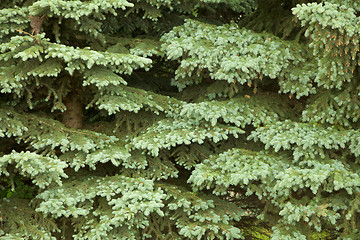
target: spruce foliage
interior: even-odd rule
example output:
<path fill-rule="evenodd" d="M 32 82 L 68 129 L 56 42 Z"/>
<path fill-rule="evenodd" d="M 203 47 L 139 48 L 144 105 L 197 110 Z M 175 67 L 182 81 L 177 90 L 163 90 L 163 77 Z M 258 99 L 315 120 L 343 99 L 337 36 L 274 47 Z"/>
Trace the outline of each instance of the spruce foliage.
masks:
<path fill-rule="evenodd" d="M 315 239 L 320 234 L 323 239 L 360 239 L 360 183 L 359 76 L 360 4 L 353 0 L 333 0 L 321 1 L 299 0 L 69 0 L 13 0 L 0 3 L 0 239 L 265 239 L 279 240 L 294 239 Z"/>

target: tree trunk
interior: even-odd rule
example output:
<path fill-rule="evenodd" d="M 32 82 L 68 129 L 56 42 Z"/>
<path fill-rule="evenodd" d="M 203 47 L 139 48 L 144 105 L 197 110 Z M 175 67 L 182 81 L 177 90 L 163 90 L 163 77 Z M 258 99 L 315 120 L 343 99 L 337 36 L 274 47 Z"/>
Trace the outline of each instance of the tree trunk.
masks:
<path fill-rule="evenodd" d="M 67 109 L 64 113 L 63 111 L 62 120 L 63 123 L 66 127 L 78 129 L 82 128 L 83 124 L 83 107 L 78 94 L 74 91 L 73 91 L 68 94 L 64 100 L 64 103 Z"/>

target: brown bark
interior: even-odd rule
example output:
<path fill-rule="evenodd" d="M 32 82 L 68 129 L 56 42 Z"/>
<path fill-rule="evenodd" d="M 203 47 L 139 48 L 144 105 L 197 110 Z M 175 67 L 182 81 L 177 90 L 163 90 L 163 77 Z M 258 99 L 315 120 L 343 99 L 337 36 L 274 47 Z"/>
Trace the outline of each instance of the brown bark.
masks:
<path fill-rule="evenodd" d="M 82 128 L 83 124 L 83 106 L 80 100 L 80 98 L 76 92 L 72 92 L 68 94 L 64 100 L 64 103 L 67 109 L 62 115 L 62 122 L 66 127 L 78 129 Z"/>

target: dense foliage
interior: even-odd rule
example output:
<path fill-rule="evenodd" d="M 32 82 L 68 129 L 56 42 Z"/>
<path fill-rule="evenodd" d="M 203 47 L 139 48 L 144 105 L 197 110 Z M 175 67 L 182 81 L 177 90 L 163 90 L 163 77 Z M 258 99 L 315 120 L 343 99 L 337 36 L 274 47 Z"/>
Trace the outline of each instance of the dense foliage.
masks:
<path fill-rule="evenodd" d="M 282 239 L 314 239 L 321 234 L 322 239 L 360 239 L 360 101 L 359 65 L 360 5 L 356 0 L 310 1 L 306 0 L 23 0 L 0 1 L 0 239 Z"/>

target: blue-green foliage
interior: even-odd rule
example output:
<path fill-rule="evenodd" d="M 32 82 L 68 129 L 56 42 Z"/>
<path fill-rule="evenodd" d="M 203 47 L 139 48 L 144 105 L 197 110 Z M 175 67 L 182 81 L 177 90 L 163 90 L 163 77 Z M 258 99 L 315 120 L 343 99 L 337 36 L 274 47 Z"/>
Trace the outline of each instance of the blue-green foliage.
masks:
<path fill-rule="evenodd" d="M 175 73 L 175 79 L 174 84 L 181 90 L 187 86 L 201 81 L 205 71 L 209 77 L 216 80 L 225 80 L 230 83 L 250 84 L 255 83 L 265 77 L 274 78 L 279 76 L 282 80 L 281 87 L 283 87 L 282 92 L 289 92 L 298 94 L 299 97 L 308 95 L 316 92 L 310 83 L 311 78 L 315 76 L 315 72 L 311 68 L 312 62 L 307 60 L 307 50 L 300 45 L 291 42 L 283 41 L 272 35 L 264 33 L 258 34 L 252 32 L 246 29 L 239 29 L 235 24 L 215 26 L 189 20 L 182 26 L 176 27 L 169 33 L 163 36 L 164 46 L 168 59 L 177 59 L 181 58 L 180 64 Z M 309 71 L 305 72 L 299 69 L 308 67 Z"/>
<path fill-rule="evenodd" d="M 255 232 L 262 228 L 271 240 L 313 239 L 314 233 L 325 232 L 339 239 L 359 239 L 360 195 L 359 68 L 360 4 L 353 0 L 310 1 L 256 0 L 92 0 L 86 1 L 41 0 L 25 1 L 1 2 L 0 19 L 0 192 L 4 199 L 0 200 L 0 239 L 247 239 L 261 234 Z"/>

